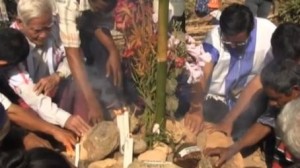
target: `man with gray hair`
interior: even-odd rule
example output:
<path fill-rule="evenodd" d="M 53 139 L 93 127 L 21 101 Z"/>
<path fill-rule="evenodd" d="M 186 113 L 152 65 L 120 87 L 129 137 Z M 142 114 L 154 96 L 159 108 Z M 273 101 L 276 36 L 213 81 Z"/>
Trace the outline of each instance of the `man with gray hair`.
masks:
<path fill-rule="evenodd" d="M 300 159 L 300 108 L 300 98 L 299 98 L 292 101 L 285 105 L 285 106 L 282 110 L 277 119 L 276 129 L 277 133 L 280 138 L 284 143 L 293 156 L 294 157 Z"/>

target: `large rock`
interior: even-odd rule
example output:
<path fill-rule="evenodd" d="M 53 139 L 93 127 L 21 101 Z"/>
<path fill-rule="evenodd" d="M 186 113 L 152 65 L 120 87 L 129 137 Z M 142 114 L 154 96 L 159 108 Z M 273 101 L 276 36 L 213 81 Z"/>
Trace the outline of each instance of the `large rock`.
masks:
<path fill-rule="evenodd" d="M 227 147 L 233 144 L 233 142 L 232 138 L 225 135 L 224 133 L 216 131 L 212 131 L 207 129 L 205 129 L 200 133 L 198 134 L 197 139 L 197 145 L 203 149 L 208 148 L 223 147 Z M 244 168 L 244 162 L 242 157 L 240 153 L 239 153 L 235 155 L 222 166 L 222 168 Z M 214 165 L 219 158 L 217 157 L 205 157 L 201 159 L 200 164 L 209 164 Z M 207 128 L 209 124 L 206 123 L 206 126 L 203 128 Z"/>
<path fill-rule="evenodd" d="M 170 162 L 149 162 L 137 161 L 137 160 L 135 161 L 128 166 L 128 168 L 181 168 L 179 167 L 174 164 Z"/>
<path fill-rule="evenodd" d="M 98 161 L 104 158 L 112 152 L 118 147 L 119 143 L 119 132 L 116 124 L 112 122 L 108 121 L 103 121 L 93 127 L 86 135 L 82 137 L 81 144 L 81 149 L 80 160 L 82 161 L 89 162 L 93 162 Z"/>
<path fill-rule="evenodd" d="M 167 145 L 162 143 L 159 143 L 154 145 L 154 149 L 150 150 L 147 151 L 143 153 L 138 156 L 138 160 L 143 161 L 166 161 L 168 154 L 172 152 L 172 149 L 168 146 Z"/>
<path fill-rule="evenodd" d="M 115 168 L 117 163 L 117 161 L 113 159 L 104 159 L 106 160 L 97 161 L 92 163 L 87 167 L 90 168 Z"/>

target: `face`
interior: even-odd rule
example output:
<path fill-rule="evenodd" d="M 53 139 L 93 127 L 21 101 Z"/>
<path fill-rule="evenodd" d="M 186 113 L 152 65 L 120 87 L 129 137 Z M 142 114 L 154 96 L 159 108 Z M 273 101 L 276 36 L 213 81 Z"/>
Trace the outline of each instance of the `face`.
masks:
<path fill-rule="evenodd" d="M 51 30 L 53 23 L 52 19 L 52 15 L 42 15 L 42 16 L 31 19 L 27 24 L 20 22 L 20 26 L 21 30 L 30 41 L 35 44 L 39 46 L 44 44 L 44 43 L 48 37 L 48 36 L 51 31 Z"/>
<path fill-rule="evenodd" d="M 233 49 L 244 49 L 245 47 L 248 43 L 249 36 L 248 36 L 247 32 L 242 32 L 232 36 L 228 36 L 224 34 L 221 35 L 221 40 L 223 44 L 224 44 L 226 48 Z"/>
<path fill-rule="evenodd" d="M 286 104 L 292 100 L 293 100 L 299 97 L 299 88 L 295 89 L 291 89 L 293 90 L 291 92 L 287 94 L 283 93 L 280 93 L 269 87 L 265 87 L 267 88 L 264 88 L 264 92 L 265 92 L 269 99 L 269 104 L 271 107 L 278 108 L 283 108 L 285 104 Z"/>

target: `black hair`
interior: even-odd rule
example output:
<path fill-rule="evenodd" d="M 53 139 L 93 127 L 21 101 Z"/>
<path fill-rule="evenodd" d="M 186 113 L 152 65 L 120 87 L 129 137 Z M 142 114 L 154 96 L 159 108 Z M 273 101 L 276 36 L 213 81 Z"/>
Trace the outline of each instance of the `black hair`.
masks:
<path fill-rule="evenodd" d="M 0 167 L 3 168 L 71 168 L 71 166 L 69 162 L 60 154 L 52 150 L 45 148 L 35 148 L 28 151 L 19 150 L 15 151 L 3 152 L 0 155 Z"/>
<path fill-rule="evenodd" d="M 13 65 L 15 65 L 25 60 L 27 57 L 29 53 L 29 45 L 27 40 L 23 34 L 19 31 L 15 29 L 9 28 L 2 28 L 4 29 L 0 29 L 0 60 L 7 61 L 8 65 L 8 66 Z"/>
<path fill-rule="evenodd" d="M 299 65 L 294 61 L 290 59 L 286 59 L 281 61 L 275 60 L 271 61 L 269 64 L 264 67 L 260 75 L 262 84 L 264 88 L 268 87 L 274 90 L 279 93 L 288 94 L 289 94 L 293 86 L 300 86 L 300 65 Z"/>
<path fill-rule="evenodd" d="M 288 58 L 291 59 L 295 61 L 299 61 L 300 59 L 300 26 L 299 24 L 291 23 L 282 23 L 284 24 L 280 24 L 274 32 L 271 39 L 271 43 L 273 55 L 275 59 L 279 60 Z"/>
<path fill-rule="evenodd" d="M 220 24 L 221 32 L 226 35 L 231 36 L 235 35 L 242 32 L 246 32 L 249 35 L 252 30 L 254 26 L 254 17 L 250 9 L 244 5 L 233 3 L 233 4 L 224 9 L 220 17 Z"/>

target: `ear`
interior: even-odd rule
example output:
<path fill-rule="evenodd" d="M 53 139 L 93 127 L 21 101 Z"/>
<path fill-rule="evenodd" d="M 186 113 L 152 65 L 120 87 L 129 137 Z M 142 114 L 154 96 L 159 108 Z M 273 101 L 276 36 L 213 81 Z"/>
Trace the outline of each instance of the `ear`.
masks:
<path fill-rule="evenodd" d="M 15 20 L 17 25 L 20 29 L 23 29 L 24 24 L 20 18 L 18 16 Z"/>
<path fill-rule="evenodd" d="M 300 86 L 298 85 L 294 85 L 292 88 L 292 94 L 297 97 L 299 97 L 300 95 Z"/>
<path fill-rule="evenodd" d="M 8 64 L 7 61 L 1 60 L 0 61 L 0 66 L 3 66 Z"/>

